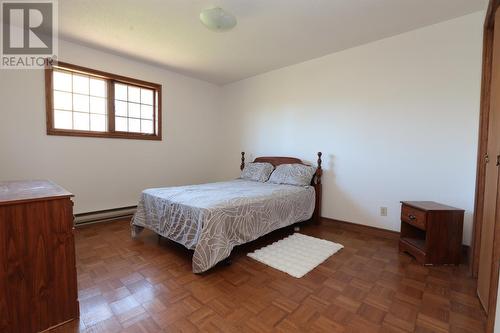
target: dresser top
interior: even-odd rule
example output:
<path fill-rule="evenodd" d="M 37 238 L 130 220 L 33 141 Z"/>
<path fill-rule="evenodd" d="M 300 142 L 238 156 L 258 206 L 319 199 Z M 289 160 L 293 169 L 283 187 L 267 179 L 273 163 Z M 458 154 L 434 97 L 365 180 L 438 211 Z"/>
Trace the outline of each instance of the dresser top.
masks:
<path fill-rule="evenodd" d="M 401 201 L 402 204 L 418 209 L 426 211 L 464 211 L 463 209 L 457 208 L 451 206 L 445 205 L 432 201 Z"/>
<path fill-rule="evenodd" d="M 45 180 L 31 180 L 27 181 L 16 181 L 0 182 L 0 205 L 2 205 L 32 201 L 36 201 L 42 199 L 46 200 L 51 199 L 56 199 L 73 196 L 73 194 L 67 191 L 53 182 Z"/>

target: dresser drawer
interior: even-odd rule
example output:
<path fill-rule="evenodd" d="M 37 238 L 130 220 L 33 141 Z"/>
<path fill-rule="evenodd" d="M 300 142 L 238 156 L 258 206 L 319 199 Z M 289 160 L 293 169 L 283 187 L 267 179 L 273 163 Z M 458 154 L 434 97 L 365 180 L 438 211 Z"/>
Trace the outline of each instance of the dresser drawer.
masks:
<path fill-rule="evenodd" d="M 427 221 L 427 215 L 425 211 L 422 211 L 412 207 L 403 204 L 401 212 L 401 220 L 414 226 L 423 230 L 426 230 Z"/>

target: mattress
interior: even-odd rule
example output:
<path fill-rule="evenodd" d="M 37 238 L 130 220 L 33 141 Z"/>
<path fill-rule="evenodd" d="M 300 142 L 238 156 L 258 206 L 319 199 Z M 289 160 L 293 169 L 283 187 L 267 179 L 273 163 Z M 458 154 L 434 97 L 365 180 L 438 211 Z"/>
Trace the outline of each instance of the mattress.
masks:
<path fill-rule="evenodd" d="M 302 221 L 310 219 L 313 213 L 315 204 L 315 192 L 313 186 L 299 186 L 265 183 L 239 179 L 237 180 L 197 185 L 147 189 L 142 192 L 137 211 L 132 220 L 132 234 L 135 238 L 144 227 L 162 236 L 179 243 L 194 251 L 192 266 L 195 273 L 204 272 L 229 256 L 234 247 L 256 239 L 274 230 Z"/>

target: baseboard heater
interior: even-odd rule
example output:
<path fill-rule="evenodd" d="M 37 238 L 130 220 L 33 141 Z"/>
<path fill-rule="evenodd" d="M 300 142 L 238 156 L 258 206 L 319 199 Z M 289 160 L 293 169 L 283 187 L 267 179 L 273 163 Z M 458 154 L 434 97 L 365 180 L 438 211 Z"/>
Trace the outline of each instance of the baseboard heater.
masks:
<path fill-rule="evenodd" d="M 96 223 L 113 221 L 114 220 L 132 217 L 136 210 L 138 206 L 129 206 L 125 207 L 105 210 L 84 213 L 76 214 L 74 221 L 76 226 L 80 226 L 88 224 Z"/>

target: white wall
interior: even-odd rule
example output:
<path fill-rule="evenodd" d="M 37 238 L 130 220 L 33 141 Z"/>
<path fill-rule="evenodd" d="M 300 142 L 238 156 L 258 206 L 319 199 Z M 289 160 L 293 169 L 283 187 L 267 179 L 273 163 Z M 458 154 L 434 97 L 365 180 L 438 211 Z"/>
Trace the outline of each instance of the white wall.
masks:
<path fill-rule="evenodd" d="M 479 104 L 483 11 L 467 16 L 264 74 L 222 87 L 120 57 L 62 41 L 60 45 L 60 59 L 67 62 L 163 84 L 163 142 L 46 136 L 43 71 L 0 70 L 0 180 L 23 179 L 51 179 L 75 193 L 76 213 L 134 205 L 141 190 L 150 187 L 206 182 L 235 177 L 239 170 L 239 151 L 246 150 L 249 159 L 261 155 L 296 156 L 314 162 L 317 150 L 324 153 L 323 216 L 399 231 L 399 200 L 434 200 L 467 209 L 464 242 L 470 241 L 474 188 Z M 379 217 L 379 206 L 388 206 L 389 217 Z"/>
<path fill-rule="evenodd" d="M 27 179 L 51 179 L 75 194 L 75 213 L 128 206 L 136 204 L 141 190 L 148 187 L 206 182 L 214 180 L 217 161 L 212 158 L 220 148 L 217 141 L 220 97 L 220 87 L 171 72 L 70 43 L 61 41 L 59 59 L 66 62 L 162 84 L 163 88 L 163 142 L 152 141 L 90 138 L 77 138 L 46 135 L 45 116 L 44 78 L 42 70 L 0 70 L 0 180 Z"/>
<path fill-rule="evenodd" d="M 434 200 L 466 209 L 464 236 L 465 243 L 470 243 L 474 189 L 479 107 L 483 11 L 470 15 L 264 74 L 225 86 L 223 96 L 225 114 L 226 136 L 232 138 L 232 145 L 228 147 L 225 166 L 230 166 L 229 160 L 234 162 L 240 150 L 244 150 L 253 156 L 266 155 L 296 156 L 314 162 L 317 150 L 324 153 L 323 216 L 393 230 L 399 230 L 400 200 Z M 388 207 L 388 217 L 379 216 L 380 206 Z M 226 174 L 237 174 L 234 169 L 225 169 Z"/>

